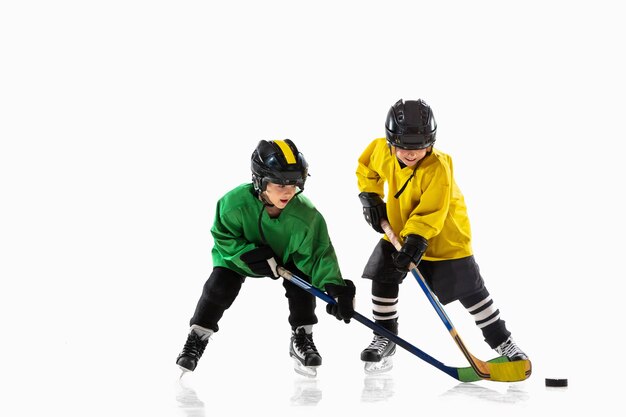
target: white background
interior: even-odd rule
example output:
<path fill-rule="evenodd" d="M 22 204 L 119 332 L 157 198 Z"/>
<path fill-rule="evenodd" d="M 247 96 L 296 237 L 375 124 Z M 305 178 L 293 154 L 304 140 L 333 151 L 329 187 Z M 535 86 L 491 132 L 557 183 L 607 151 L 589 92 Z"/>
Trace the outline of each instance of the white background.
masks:
<path fill-rule="evenodd" d="M 0 8 L 0 319 L 2 332 L 1 415 L 231 415 L 249 412 L 316 414 L 338 411 L 371 415 L 428 412 L 462 414 L 590 411 L 619 402 L 623 279 L 623 177 L 624 107 L 623 19 L 615 1 L 437 2 L 401 1 L 227 2 L 105 1 L 3 2 Z M 517 384 L 486 382 L 462 385 L 403 350 L 398 351 L 393 372 L 378 378 L 365 378 L 358 353 L 370 342 L 370 331 L 358 323 L 341 324 L 320 309 L 314 336 L 325 362 L 316 381 L 294 375 L 287 352 L 289 336 L 286 302 L 279 281 L 248 280 L 231 310 L 227 311 L 196 372 L 179 381 L 175 359 L 184 342 L 189 319 L 210 270 L 211 227 L 216 200 L 226 191 L 250 179 L 249 157 L 259 139 L 292 138 L 307 158 L 311 175 L 304 191 L 326 218 L 344 275 L 357 283 L 357 311 L 370 316 L 369 283 L 358 277 L 378 237 L 363 221 L 354 172 L 360 151 L 374 138 L 383 136 L 386 111 L 397 99 L 424 99 L 433 107 L 439 127 L 436 147 L 454 157 L 456 179 L 466 197 L 474 234 L 474 250 L 486 283 L 518 343 L 534 359 L 531 379 Z M 400 292 L 401 336 L 443 362 L 455 367 L 467 365 L 416 283 L 409 276 Z M 450 304 L 445 308 L 473 354 L 485 360 L 494 356 L 461 306 Z M 544 377 L 569 377 L 570 388 L 558 390 L 544 388 Z"/>

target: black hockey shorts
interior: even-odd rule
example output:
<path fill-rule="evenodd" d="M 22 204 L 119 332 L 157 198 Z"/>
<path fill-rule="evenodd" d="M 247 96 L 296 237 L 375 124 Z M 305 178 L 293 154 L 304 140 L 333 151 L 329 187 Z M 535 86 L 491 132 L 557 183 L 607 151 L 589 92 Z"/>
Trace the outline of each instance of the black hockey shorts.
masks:
<path fill-rule="evenodd" d="M 432 291 L 443 305 L 481 291 L 484 287 L 484 282 L 473 255 L 465 258 L 437 261 L 430 261 L 422 260 L 417 268 Z M 362 276 L 364 278 L 383 283 L 393 283 L 400 284 L 407 275 L 395 269 L 391 255 L 396 252 L 395 247 L 388 241 L 381 239 L 372 253 L 364 269 Z"/>
<path fill-rule="evenodd" d="M 394 266 L 391 255 L 396 252 L 395 247 L 389 242 L 383 239 L 381 239 L 374 249 L 364 269 L 362 276 L 363 278 L 370 279 L 377 282 L 384 283 L 398 284 L 402 282 L 406 275 L 406 273 L 399 272 Z"/>

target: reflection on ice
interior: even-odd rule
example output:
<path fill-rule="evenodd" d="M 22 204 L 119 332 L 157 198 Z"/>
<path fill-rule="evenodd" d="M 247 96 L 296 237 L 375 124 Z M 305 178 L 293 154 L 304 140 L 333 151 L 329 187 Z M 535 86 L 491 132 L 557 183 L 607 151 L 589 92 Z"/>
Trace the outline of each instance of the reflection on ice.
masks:
<path fill-rule="evenodd" d="M 306 377 L 304 378 L 297 378 L 294 382 L 294 393 L 290 399 L 291 405 L 298 406 L 315 406 L 322 400 L 322 392 L 318 385 L 318 380 L 314 378 Z"/>
<path fill-rule="evenodd" d="M 381 374 L 368 374 L 364 379 L 363 388 L 361 398 L 361 402 L 372 402 L 385 401 L 391 398 L 394 394 L 394 382 L 392 376 L 389 374 L 379 373 Z"/>
<path fill-rule="evenodd" d="M 444 397 L 449 397 L 453 396 L 466 395 L 480 399 L 500 403 L 508 403 L 513 404 L 530 400 L 530 395 L 518 385 L 511 384 L 504 393 L 472 383 L 461 383 L 441 395 Z"/>
<path fill-rule="evenodd" d="M 185 386 L 181 381 L 179 385 L 180 388 L 177 394 L 176 399 L 178 403 L 179 408 L 182 409 L 186 417 L 205 417 L 204 402 L 199 399 L 194 389 Z"/>

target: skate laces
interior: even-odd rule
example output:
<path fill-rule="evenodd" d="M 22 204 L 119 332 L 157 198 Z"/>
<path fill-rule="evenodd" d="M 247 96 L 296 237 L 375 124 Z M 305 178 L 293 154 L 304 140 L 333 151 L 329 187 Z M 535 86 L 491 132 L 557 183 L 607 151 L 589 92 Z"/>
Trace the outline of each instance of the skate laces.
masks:
<path fill-rule="evenodd" d="M 509 338 L 495 349 L 497 353 L 501 355 L 501 356 L 505 356 L 511 359 L 512 358 L 527 359 L 526 355 L 516 344 L 510 336 Z"/>
<path fill-rule="evenodd" d="M 300 352 L 305 353 L 318 353 L 317 349 L 313 341 L 312 334 L 307 334 L 304 329 L 299 329 L 293 334 L 294 340 L 294 345 Z"/>
<path fill-rule="evenodd" d="M 374 338 L 370 344 L 367 349 L 369 349 L 377 351 L 378 353 L 382 353 L 385 349 L 389 343 L 390 341 L 389 339 L 383 336 L 377 335 L 375 335 Z"/>
<path fill-rule="evenodd" d="M 201 357 L 208 343 L 208 339 L 203 341 L 199 335 L 193 331 L 191 331 L 188 336 L 187 340 L 183 348 L 183 355 L 199 358 Z"/>

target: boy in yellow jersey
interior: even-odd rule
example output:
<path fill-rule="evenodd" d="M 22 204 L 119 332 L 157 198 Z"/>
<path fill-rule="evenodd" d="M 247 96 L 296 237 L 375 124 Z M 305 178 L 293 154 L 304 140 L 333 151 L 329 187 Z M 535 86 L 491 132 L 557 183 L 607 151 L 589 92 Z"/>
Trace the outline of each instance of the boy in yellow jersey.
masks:
<path fill-rule="evenodd" d="M 451 157 L 433 147 L 437 128 L 431 107 L 421 99 L 396 102 L 389 110 L 386 122 L 386 137 L 373 140 L 360 156 L 356 173 L 365 219 L 376 232 L 384 233 L 379 222 L 385 218 L 404 243 L 398 252 L 385 236 L 378 242 L 363 272 L 363 278 L 372 280 L 373 317 L 376 322 L 394 333 L 398 333 L 398 314 L 397 307 L 400 284 L 406 276 L 411 263 L 415 264 L 431 289 L 443 305 L 458 299 L 472 316 L 482 333 L 487 344 L 499 354 L 513 360 L 527 359 L 526 354 L 516 345 L 485 285 L 472 251 L 470 224 L 463 195 L 455 182 Z M 395 343 L 375 332 L 373 341 L 361 354 L 361 358 L 366 364 L 366 370 L 382 370 L 391 368 L 389 357 L 395 353 Z M 384 187 L 386 182 L 389 194 L 385 203 Z"/>
<path fill-rule="evenodd" d="M 348 323 L 355 312 L 353 308 L 355 289 L 351 280 L 343 279 L 336 255 L 323 216 L 302 193 L 308 174 L 308 165 L 303 155 L 290 139 L 259 142 L 251 157 L 252 181 L 238 186 L 227 193 L 218 201 L 214 223 L 211 231 L 214 241 L 212 252 L 213 270 L 205 284 L 190 324 L 187 340 L 175 363 L 184 371 L 194 371 L 208 343 L 210 336 L 219 330 L 218 323 L 226 310 L 231 307 L 247 277 L 278 279 L 277 266 L 281 265 L 320 290 L 324 291 L 337 300 L 336 304 L 326 306 L 326 312 Z M 282 281 L 289 310 L 288 321 L 292 330 L 289 354 L 293 358 L 296 372 L 314 377 L 323 360 L 313 341 L 312 328 L 317 322 L 315 296 L 286 280 Z M 263 309 L 250 309 L 250 314 L 263 314 Z"/>

